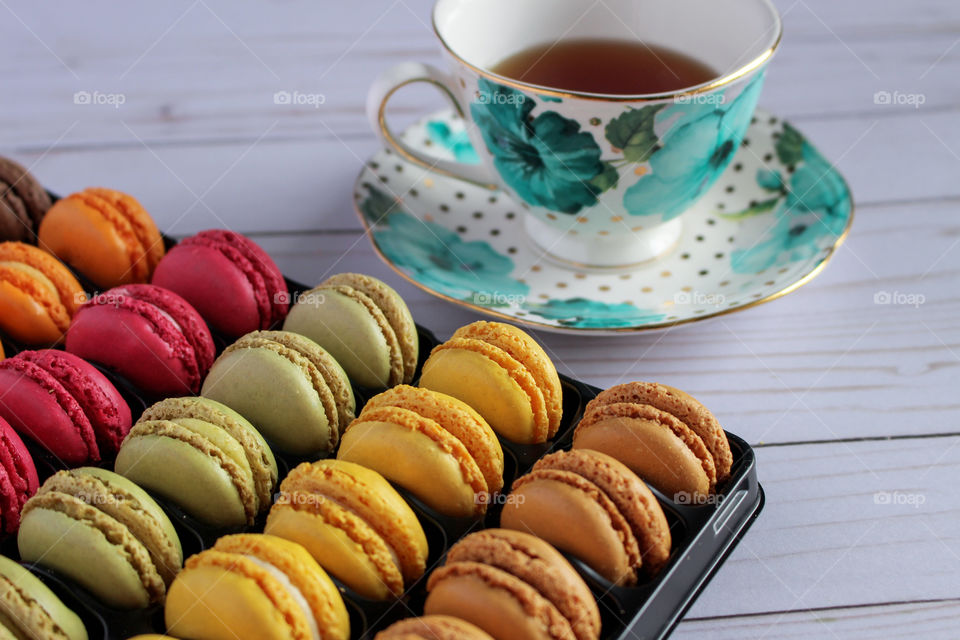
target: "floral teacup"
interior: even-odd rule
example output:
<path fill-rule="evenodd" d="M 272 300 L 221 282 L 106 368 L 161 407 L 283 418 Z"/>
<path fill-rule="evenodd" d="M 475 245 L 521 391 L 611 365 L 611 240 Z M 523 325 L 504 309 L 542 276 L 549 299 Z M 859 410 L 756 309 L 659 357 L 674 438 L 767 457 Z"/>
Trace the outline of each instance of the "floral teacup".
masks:
<path fill-rule="evenodd" d="M 455 177 L 503 189 L 526 209 L 525 228 L 532 241 L 550 256 L 585 267 L 622 267 L 653 259 L 672 249 L 682 233 L 681 214 L 695 203 L 726 168 L 750 123 L 764 79 L 764 71 L 780 40 L 781 21 L 770 0 L 610 0 L 591 4 L 578 0 L 437 0 L 433 14 L 434 27 L 450 67 L 449 73 L 422 63 L 406 62 L 385 71 L 371 87 L 366 106 L 372 125 L 383 141 L 409 160 Z M 492 73 L 489 69 L 516 52 L 544 42 L 585 38 L 607 38 L 663 44 L 717 68 L 717 79 L 671 93 L 627 96 L 583 93 L 528 84 Z M 392 134 L 386 122 L 386 104 L 399 87 L 416 82 L 429 82 L 440 88 L 467 123 L 470 138 L 481 159 L 479 164 L 438 160 L 409 147 Z"/>

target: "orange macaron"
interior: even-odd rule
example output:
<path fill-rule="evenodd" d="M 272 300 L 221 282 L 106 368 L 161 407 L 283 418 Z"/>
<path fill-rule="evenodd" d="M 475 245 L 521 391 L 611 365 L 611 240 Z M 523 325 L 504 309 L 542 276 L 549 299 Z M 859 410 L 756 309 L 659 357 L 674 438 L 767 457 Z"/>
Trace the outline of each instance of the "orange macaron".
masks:
<path fill-rule="evenodd" d="M 109 288 L 125 284 L 148 282 L 165 251 L 163 240 L 152 218 L 136 199 L 118 191 L 102 188 L 88 188 L 57 201 L 50 209 L 39 226 L 39 244 L 69 264 L 100 287 Z"/>
<path fill-rule="evenodd" d="M 11 338 L 29 345 L 50 345 L 60 340 L 69 326 L 73 316 L 85 299 L 83 289 L 77 280 L 65 266 L 50 254 L 33 246 L 18 242 L 0 242 L 0 328 Z"/>

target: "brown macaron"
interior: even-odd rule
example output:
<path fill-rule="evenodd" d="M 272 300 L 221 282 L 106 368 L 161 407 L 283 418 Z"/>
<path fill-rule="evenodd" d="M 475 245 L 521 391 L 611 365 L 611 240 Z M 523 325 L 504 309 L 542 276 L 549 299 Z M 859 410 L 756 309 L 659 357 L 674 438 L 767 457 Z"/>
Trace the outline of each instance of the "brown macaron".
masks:
<path fill-rule="evenodd" d="M 559 552 L 544 541 L 527 533 L 502 529 L 487 529 L 468 535 L 449 549 L 445 565 L 432 572 L 427 584 L 428 594 L 424 608 L 426 615 L 448 615 L 471 622 L 498 640 L 596 640 L 600 636 L 601 624 L 598 606 L 585 582 Z"/>
<path fill-rule="evenodd" d="M 0 157 L 0 241 L 21 241 L 35 244 L 37 231 L 41 221 L 51 206 L 51 200 L 43 187 L 27 169 L 9 158 Z"/>
<path fill-rule="evenodd" d="M 449 616 L 439 615 L 434 615 L 406 619 L 398 621 L 376 635 L 374 640 L 493 640 L 491 636 L 474 625 L 463 620 Z"/>
<path fill-rule="evenodd" d="M 620 460 L 649 483 L 670 496 L 683 496 L 681 500 L 699 494 L 704 495 L 715 492 L 715 486 L 729 478 L 733 457 L 725 432 L 713 414 L 691 396 L 673 387 L 652 382 L 632 382 L 614 386 L 602 392 L 589 402 L 574 435 L 574 448 L 584 448 L 602 451 Z"/>
<path fill-rule="evenodd" d="M 513 482 L 513 491 L 506 501 L 501 517 L 501 527 L 529 532 L 576 557 L 613 583 L 628 586 L 636 583 L 638 568 L 650 577 L 659 572 L 669 559 L 672 541 L 669 525 L 659 503 L 643 482 L 623 464 L 603 453 L 583 449 L 553 453 L 538 461 L 531 472 Z"/>

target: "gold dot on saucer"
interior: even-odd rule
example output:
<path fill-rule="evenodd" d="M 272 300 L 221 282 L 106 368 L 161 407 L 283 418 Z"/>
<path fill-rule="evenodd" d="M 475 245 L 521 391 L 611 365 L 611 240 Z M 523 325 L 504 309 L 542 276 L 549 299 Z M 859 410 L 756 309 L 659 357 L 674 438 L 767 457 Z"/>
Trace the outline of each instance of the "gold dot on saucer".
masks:
<path fill-rule="evenodd" d="M 652 288 L 648 286 L 645 286 L 641 288 L 641 292 L 644 293 L 650 293 L 654 290 Z"/>
<path fill-rule="evenodd" d="M 770 280 L 763 283 L 767 286 L 771 286 L 775 284 L 775 282 L 776 281 Z"/>
<path fill-rule="evenodd" d="M 427 188 L 431 188 L 434 186 L 434 182 L 432 178 L 425 178 L 422 182 L 423 186 Z"/>
<path fill-rule="evenodd" d="M 638 176 L 642 176 L 648 173 L 648 168 L 645 166 L 639 166 L 634 170 L 634 174 Z"/>
<path fill-rule="evenodd" d="M 789 269 L 785 267 L 778 270 L 778 273 L 783 274 L 789 271 Z"/>
<path fill-rule="evenodd" d="M 427 222 L 432 222 L 434 221 L 434 217 L 431 215 L 427 214 L 423 216 L 423 220 Z"/>
<path fill-rule="evenodd" d="M 587 217 L 581 216 L 576 219 L 578 223 L 579 223 L 583 224 L 588 222 L 589 221 Z"/>
<path fill-rule="evenodd" d="M 566 232 L 570 235 L 578 235 L 578 231 L 571 229 Z"/>
<path fill-rule="evenodd" d="M 642 225 L 638 225 L 631 228 L 631 230 L 635 232 L 642 231 L 644 227 Z"/>
<path fill-rule="evenodd" d="M 751 296 L 754 298 L 759 298 L 763 297 L 763 294 L 758 292 L 759 293 L 755 293 Z"/>
<path fill-rule="evenodd" d="M 540 294 L 539 293 L 538 298 L 546 300 L 550 298 L 549 297 L 547 294 Z"/>
<path fill-rule="evenodd" d="M 462 88 L 466 88 L 466 84 L 463 78 L 460 78 L 459 81 L 460 85 Z"/>
<path fill-rule="evenodd" d="M 611 222 L 621 222 L 623 219 L 623 217 L 621 216 L 612 216 L 610 219 Z"/>
<path fill-rule="evenodd" d="M 673 307 L 676 301 L 672 300 L 668 300 L 661 303 L 661 306 L 666 307 Z"/>
<path fill-rule="evenodd" d="M 543 268 L 539 265 L 534 265 L 529 269 L 534 272 L 540 272 L 542 269 Z"/>
<path fill-rule="evenodd" d="M 660 272 L 660 276 L 665 278 L 668 277 L 669 277 L 673 274 L 669 271 L 667 270 Z"/>
<path fill-rule="evenodd" d="M 518 278 L 517 281 L 522 284 L 526 284 L 526 280 L 522 278 Z"/>
<path fill-rule="evenodd" d="M 685 286 L 681 288 L 681 291 L 685 292 L 689 292 L 688 293 L 692 291 L 692 287 L 688 286 Z"/>
<path fill-rule="evenodd" d="M 618 277 L 622 280 L 628 280 L 632 277 L 631 274 L 627 273 L 626 274 L 622 274 Z"/>
<path fill-rule="evenodd" d="M 609 235 L 609 232 L 605 230 L 600 230 L 602 231 L 597 231 L 598 235 L 604 236 Z"/>
<path fill-rule="evenodd" d="M 601 285 L 597 288 L 601 291 L 606 292 L 611 290 L 610 286 L 606 285 Z"/>
<path fill-rule="evenodd" d="M 723 287 L 727 286 L 731 283 L 730 282 L 729 280 L 723 280 L 725 281 L 721 281 L 718 286 Z"/>
<path fill-rule="evenodd" d="M 575 273 L 574 276 L 577 279 L 584 279 L 588 276 L 584 273 Z"/>
<path fill-rule="evenodd" d="M 556 287 L 562 289 L 567 287 L 568 286 L 567 283 L 563 282 L 558 282 L 557 284 L 556 282 Z"/>
<path fill-rule="evenodd" d="M 635 306 L 635 302 L 632 300 L 626 300 L 622 303 L 631 306 Z"/>
<path fill-rule="evenodd" d="M 548 219 L 552 220 L 556 220 L 557 218 L 555 214 L 551 213 L 547 213 L 546 216 Z"/>

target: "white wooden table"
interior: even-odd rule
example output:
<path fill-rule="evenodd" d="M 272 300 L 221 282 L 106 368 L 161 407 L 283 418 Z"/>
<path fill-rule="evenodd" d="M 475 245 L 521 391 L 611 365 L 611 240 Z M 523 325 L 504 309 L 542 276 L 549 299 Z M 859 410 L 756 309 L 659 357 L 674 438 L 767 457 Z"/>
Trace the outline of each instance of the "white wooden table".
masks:
<path fill-rule="evenodd" d="M 760 104 L 797 124 L 849 178 L 858 207 L 850 239 L 822 275 L 795 294 L 746 312 L 656 335 L 586 338 L 540 334 L 561 371 L 604 387 L 626 379 L 657 379 L 689 391 L 714 410 L 725 426 L 757 446 L 767 506 L 758 521 L 680 625 L 674 637 L 960 638 L 960 270 L 960 109 L 960 7 L 955 0 L 777 0 L 787 27 Z M 312 283 L 336 271 L 357 270 L 381 276 L 404 293 L 417 319 L 443 336 L 476 317 L 409 286 L 377 260 L 350 206 L 351 184 L 361 164 L 377 147 L 363 116 L 365 89 L 379 69 L 402 59 L 437 59 L 428 22 L 430 0 L 353 0 L 349 2 L 204 0 L 151 3 L 0 0 L 0 152 L 28 164 L 51 189 L 64 194 L 96 183 L 130 192 L 175 236 L 222 225 L 255 235 L 290 276 Z M 400 121 L 441 105 L 435 94 L 413 90 L 401 94 L 393 112 Z M 296 90 L 325 96 L 320 108 L 274 104 L 274 92 Z M 74 104 L 77 91 L 105 94 L 122 94 L 124 104 Z M 923 96 L 923 105 L 877 104 L 877 91 Z M 878 292 L 890 292 L 894 300 L 921 304 L 875 304 Z"/>

